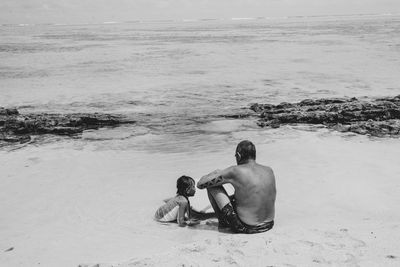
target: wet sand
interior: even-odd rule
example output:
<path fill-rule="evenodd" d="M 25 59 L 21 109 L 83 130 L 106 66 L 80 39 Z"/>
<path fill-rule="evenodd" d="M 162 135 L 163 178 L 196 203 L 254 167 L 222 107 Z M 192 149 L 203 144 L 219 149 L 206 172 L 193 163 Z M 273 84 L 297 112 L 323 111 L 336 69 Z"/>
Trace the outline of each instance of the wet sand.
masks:
<path fill-rule="evenodd" d="M 0 266 L 93 266 L 98 263 L 103 266 L 248 266 L 398 266 L 400 262 L 400 214 L 397 207 L 400 202 L 400 163 L 398 159 L 399 139 L 375 139 L 357 135 L 343 134 L 321 129 L 315 131 L 301 130 L 295 127 L 283 127 L 275 130 L 242 131 L 233 132 L 226 140 L 226 148 L 191 152 L 155 152 L 104 148 L 99 141 L 84 143 L 68 139 L 41 145 L 31 145 L 9 152 L 1 151 L 0 208 Z M 163 198 L 174 195 L 176 178 L 184 173 L 198 179 L 205 173 L 234 164 L 234 144 L 245 137 L 253 140 L 257 147 L 258 162 L 271 166 L 275 172 L 277 180 L 276 225 L 270 232 L 253 235 L 236 235 L 219 232 L 214 221 L 209 221 L 192 228 L 181 228 L 176 225 L 159 224 L 151 219 Z M 205 192 L 199 190 L 192 201 L 194 206 L 203 207 L 207 205 Z"/>

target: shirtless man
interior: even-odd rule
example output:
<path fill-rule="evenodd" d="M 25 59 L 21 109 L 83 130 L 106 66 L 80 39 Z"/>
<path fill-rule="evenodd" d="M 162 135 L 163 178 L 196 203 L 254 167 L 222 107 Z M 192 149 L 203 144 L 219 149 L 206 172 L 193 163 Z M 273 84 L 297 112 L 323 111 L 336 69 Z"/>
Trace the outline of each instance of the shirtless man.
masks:
<path fill-rule="evenodd" d="M 271 168 L 256 163 L 256 152 L 254 144 L 246 139 L 238 144 L 235 155 L 237 166 L 233 166 L 221 171 L 217 170 L 201 178 L 197 185 L 199 189 L 207 188 L 209 200 L 218 217 L 220 227 L 229 227 L 233 232 L 240 233 L 256 233 L 268 231 L 273 227 L 274 223 L 276 191 L 275 180 L 274 174 Z M 233 185 L 235 192 L 233 196 L 229 196 L 222 185 L 228 183 Z"/>

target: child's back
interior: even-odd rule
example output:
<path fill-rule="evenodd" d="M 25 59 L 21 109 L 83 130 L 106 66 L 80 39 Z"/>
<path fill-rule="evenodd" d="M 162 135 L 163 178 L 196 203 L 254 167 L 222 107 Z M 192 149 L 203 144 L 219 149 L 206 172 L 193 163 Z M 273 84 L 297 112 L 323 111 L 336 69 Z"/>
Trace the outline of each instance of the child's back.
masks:
<path fill-rule="evenodd" d="M 170 222 L 175 221 L 178 219 L 179 213 L 179 208 L 187 210 L 186 209 L 188 206 L 188 199 L 181 195 L 176 195 L 176 196 L 170 199 L 156 211 L 155 215 L 155 219 L 161 222 Z"/>

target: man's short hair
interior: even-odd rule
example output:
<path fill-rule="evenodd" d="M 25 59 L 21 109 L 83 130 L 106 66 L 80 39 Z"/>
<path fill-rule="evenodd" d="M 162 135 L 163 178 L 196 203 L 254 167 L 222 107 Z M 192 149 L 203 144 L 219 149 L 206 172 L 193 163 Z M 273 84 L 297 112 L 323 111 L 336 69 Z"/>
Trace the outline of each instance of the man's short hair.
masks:
<path fill-rule="evenodd" d="M 241 157 L 241 160 L 246 160 L 251 159 L 255 160 L 256 158 L 256 150 L 255 146 L 251 141 L 245 140 L 243 141 L 242 141 L 237 145 L 236 152 L 239 152 Z"/>

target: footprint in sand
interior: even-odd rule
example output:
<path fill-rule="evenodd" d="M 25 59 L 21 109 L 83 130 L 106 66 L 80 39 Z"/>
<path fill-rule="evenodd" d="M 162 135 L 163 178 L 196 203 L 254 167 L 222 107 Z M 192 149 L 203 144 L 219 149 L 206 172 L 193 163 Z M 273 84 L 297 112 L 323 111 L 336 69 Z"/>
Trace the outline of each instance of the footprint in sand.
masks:
<path fill-rule="evenodd" d="M 333 249 L 340 250 L 345 248 L 346 246 L 346 245 L 341 243 L 337 243 L 325 242 L 324 244 L 329 247 Z"/>
<path fill-rule="evenodd" d="M 241 266 L 232 256 L 228 255 L 229 256 L 225 256 L 224 259 L 225 263 L 227 263 L 231 265 Z"/>
<path fill-rule="evenodd" d="M 111 265 L 107 264 L 103 264 L 97 263 L 99 264 L 81 264 L 77 266 L 79 267 L 114 267 Z"/>
<path fill-rule="evenodd" d="M 354 266 L 358 266 L 358 262 L 356 258 L 353 254 L 347 253 L 346 254 L 346 260 L 343 262 L 346 263 L 347 265 Z"/>
<path fill-rule="evenodd" d="M 238 255 L 238 254 L 242 256 L 245 256 L 245 253 L 242 251 L 238 249 L 236 249 L 232 251 L 234 254 L 234 255 Z"/>
<path fill-rule="evenodd" d="M 321 257 L 317 258 L 315 258 L 311 261 L 314 263 L 320 264 L 329 265 L 332 263 L 328 261 Z"/>
<path fill-rule="evenodd" d="M 193 244 L 188 246 L 187 246 L 181 249 L 182 252 L 186 252 L 190 253 L 193 252 L 198 252 L 198 253 L 202 252 L 206 250 L 206 247 L 205 246 L 195 245 L 197 244 Z"/>
<path fill-rule="evenodd" d="M 338 249 L 340 249 L 344 248 L 348 245 L 355 249 L 363 247 L 367 246 L 366 245 L 366 244 L 363 240 L 353 237 L 346 228 L 341 228 L 343 229 L 339 229 L 340 233 L 330 232 L 324 232 L 324 236 L 329 239 L 333 238 L 335 242 L 325 242 L 324 244 L 330 247 L 334 247 Z M 337 243 L 336 240 L 340 240 L 345 242 L 343 243 Z M 350 241 L 350 244 L 346 244 L 347 242 L 345 241 Z M 337 245 L 332 246 L 333 244 L 334 243 Z"/>
<path fill-rule="evenodd" d="M 323 246 L 321 244 L 314 242 L 306 240 L 299 240 L 299 242 L 311 247 L 318 249 L 323 249 Z"/>

